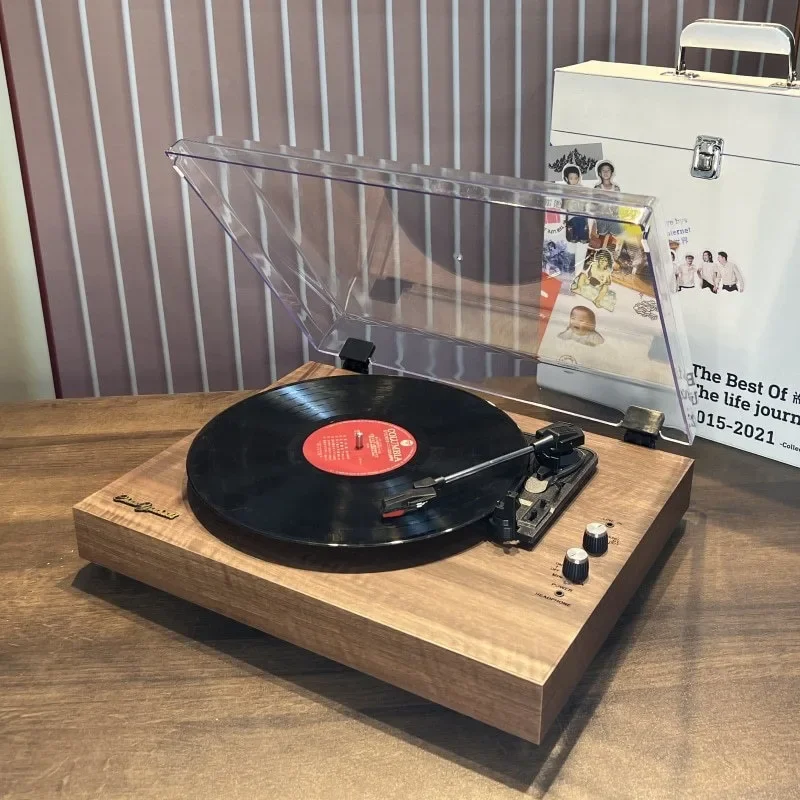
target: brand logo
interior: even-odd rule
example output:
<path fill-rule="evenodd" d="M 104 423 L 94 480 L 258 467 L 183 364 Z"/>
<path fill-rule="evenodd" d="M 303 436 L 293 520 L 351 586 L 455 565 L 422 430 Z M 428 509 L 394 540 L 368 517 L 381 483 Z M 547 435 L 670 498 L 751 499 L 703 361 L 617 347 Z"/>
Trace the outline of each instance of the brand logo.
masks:
<path fill-rule="evenodd" d="M 156 508 L 150 501 L 139 501 L 126 494 L 118 495 L 113 498 L 114 502 L 126 505 L 131 507 L 137 512 L 143 512 L 148 513 L 170 520 L 177 518 L 179 513 Z"/>
<path fill-rule="evenodd" d="M 389 446 L 390 452 L 389 456 L 392 461 L 398 461 L 402 459 L 402 453 L 400 448 L 397 430 L 393 427 L 389 427 L 386 432 L 387 441 Z"/>

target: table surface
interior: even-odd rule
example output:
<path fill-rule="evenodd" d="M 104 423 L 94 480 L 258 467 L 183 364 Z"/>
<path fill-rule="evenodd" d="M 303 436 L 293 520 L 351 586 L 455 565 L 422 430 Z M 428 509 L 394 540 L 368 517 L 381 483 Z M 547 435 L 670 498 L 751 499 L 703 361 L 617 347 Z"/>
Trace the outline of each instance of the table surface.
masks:
<path fill-rule="evenodd" d="M 217 393 L 62 401 L 0 406 L 0 798 L 254 798 L 514 798 L 795 798 L 800 790 L 800 537 L 800 471 L 701 440 L 689 451 L 697 460 L 692 506 L 543 743 L 538 747 L 137 582 L 84 562 L 76 554 L 70 506 L 193 430 L 243 394 Z"/>

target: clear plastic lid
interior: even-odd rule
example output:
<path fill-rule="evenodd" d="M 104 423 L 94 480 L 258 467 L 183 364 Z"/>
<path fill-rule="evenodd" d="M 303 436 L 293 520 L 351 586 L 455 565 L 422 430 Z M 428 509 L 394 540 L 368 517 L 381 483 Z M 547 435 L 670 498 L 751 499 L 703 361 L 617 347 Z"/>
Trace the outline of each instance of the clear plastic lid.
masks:
<path fill-rule="evenodd" d="M 642 406 L 665 413 L 664 438 L 692 442 L 696 396 L 691 360 L 679 309 L 673 300 L 677 279 L 657 201 L 651 197 L 348 156 L 211 137 L 203 140 L 179 140 L 166 154 L 277 297 L 286 306 L 309 341 L 319 352 L 337 356 L 348 337 L 368 340 L 375 344 L 374 367 L 456 384 L 574 416 L 618 426 L 629 406 Z"/>

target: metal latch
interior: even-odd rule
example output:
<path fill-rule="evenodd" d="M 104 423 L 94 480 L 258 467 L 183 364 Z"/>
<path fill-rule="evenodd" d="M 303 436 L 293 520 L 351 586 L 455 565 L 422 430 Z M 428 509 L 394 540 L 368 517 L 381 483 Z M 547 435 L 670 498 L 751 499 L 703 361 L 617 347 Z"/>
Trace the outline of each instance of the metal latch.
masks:
<path fill-rule="evenodd" d="M 702 135 L 697 137 L 692 159 L 691 173 L 693 177 L 710 180 L 719 178 L 721 170 L 721 162 L 724 142 L 722 138 Z"/>

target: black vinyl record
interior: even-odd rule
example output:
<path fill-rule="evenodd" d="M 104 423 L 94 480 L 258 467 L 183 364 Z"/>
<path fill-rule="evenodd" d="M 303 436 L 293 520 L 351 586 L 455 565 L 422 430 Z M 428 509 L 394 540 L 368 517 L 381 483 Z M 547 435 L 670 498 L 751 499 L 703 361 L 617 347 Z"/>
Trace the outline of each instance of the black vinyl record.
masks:
<path fill-rule="evenodd" d="M 203 506 L 231 525 L 273 538 L 310 545 L 366 547 L 417 541 L 449 532 L 485 517 L 523 472 L 520 458 L 440 488 L 439 496 L 422 508 L 393 518 L 382 518 L 382 499 L 410 488 L 414 480 L 450 474 L 525 446 L 523 435 L 510 418 L 490 403 L 465 391 L 432 381 L 404 377 L 352 375 L 306 381 L 270 390 L 242 401 L 213 418 L 197 435 L 187 455 L 187 472 L 191 490 Z"/>

